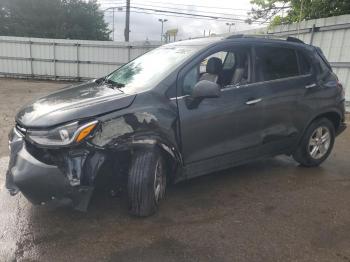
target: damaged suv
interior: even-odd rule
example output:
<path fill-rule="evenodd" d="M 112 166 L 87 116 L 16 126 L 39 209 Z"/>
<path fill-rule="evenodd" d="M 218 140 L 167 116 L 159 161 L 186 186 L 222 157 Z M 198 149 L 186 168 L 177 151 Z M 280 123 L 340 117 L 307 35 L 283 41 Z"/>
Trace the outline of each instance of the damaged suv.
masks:
<path fill-rule="evenodd" d="M 37 100 L 21 109 L 16 117 L 16 124 L 9 136 L 11 155 L 6 178 L 6 186 L 12 195 L 22 192 L 24 196 L 34 204 L 58 203 L 71 205 L 80 211 L 86 209 L 98 178 L 108 169 L 124 186 L 131 214 L 144 217 L 153 214 L 164 196 L 167 184 L 221 170 L 254 160 L 282 154 L 290 155 L 304 167 L 318 166 L 329 156 L 336 136 L 345 129 L 344 116 L 345 111 L 344 90 L 320 49 L 303 43 L 296 38 L 278 39 L 253 36 L 236 35 L 225 38 L 208 38 L 185 41 L 164 45 L 137 58 L 103 78 L 63 89 Z"/>

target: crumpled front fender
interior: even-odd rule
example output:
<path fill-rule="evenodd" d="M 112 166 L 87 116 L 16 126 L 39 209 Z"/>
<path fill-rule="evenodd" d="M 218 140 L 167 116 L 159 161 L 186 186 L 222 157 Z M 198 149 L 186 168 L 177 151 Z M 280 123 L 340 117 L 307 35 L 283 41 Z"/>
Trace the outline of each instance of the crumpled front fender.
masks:
<path fill-rule="evenodd" d="M 161 116 L 153 114 L 149 112 L 137 112 L 128 114 L 107 120 L 102 123 L 91 141 L 94 146 L 102 148 L 106 148 L 114 150 L 128 150 L 140 147 L 148 147 L 157 145 L 173 158 L 179 165 L 183 163 L 180 151 L 178 148 L 176 140 L 176 117 L 169 114 L 165 114 L 163 111 Z M 160 117 L 164 117 L 163 121 L 160 121 Z"/>

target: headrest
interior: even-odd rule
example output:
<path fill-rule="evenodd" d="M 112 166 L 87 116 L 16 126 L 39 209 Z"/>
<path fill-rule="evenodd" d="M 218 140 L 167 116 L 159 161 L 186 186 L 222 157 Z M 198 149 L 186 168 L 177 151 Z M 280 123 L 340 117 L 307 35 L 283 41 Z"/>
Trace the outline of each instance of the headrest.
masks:
<path fill-rule="evenodd" d="M 220 59 L 216 57 L 211 57 L 208 61 L 206 67 L 206 73 L 215 74 L 219 74 L 222 68 L 222 63 L 221 59 Z"/>

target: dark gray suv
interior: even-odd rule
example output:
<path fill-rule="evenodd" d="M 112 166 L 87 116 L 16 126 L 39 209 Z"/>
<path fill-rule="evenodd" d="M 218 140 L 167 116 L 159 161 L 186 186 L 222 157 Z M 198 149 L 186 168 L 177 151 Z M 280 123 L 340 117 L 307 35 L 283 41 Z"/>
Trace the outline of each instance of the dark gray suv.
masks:
<path fill-rule="evenodd" d="M 167 183 L 195 177 L 258 159 L 284 154 L 290 155 L 303 166 L 312 167 L 321 164 L 329 155 L 334 144 L 335 137 L 345 129 L 344 116 L 345 111 L 344 90 L 320 49 L 303 43 L 299 39 L 289 38 L 284 40 L 253 36 L 236 35 L 226 38 L 209 38 L 178 42 L 162 46 L 137 58 L 103 78 L 63 89 L 37 100 L 21 109 L 16 117 L 16 124 L 9 136 L 11 155 L 5 184 L 12 196 L 21 191 L 33 204 L 69 204 L 79 210 L 85 210 L 99 177 L 111 179 L 109 185 L 117 185 L 125 190 L 131 214 L 145 216 L 153 214 L 164 196 Z"/>

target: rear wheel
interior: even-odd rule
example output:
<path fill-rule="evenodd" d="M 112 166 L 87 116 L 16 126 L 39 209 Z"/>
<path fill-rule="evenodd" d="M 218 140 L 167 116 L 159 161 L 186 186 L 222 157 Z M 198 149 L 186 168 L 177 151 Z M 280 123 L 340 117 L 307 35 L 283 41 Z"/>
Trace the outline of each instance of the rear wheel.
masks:
<path fill-rule="evenodd" d="M 306 131 L 298 148 L 294 154 L 293 158 L 302 165 L 307 167 L 311 167 L 320 165 L 324 161 L 325 161 L 331 152 L 334 144 L 335 136 L 335 131 L 334 126 L 332 122 L 325 118 L 321 118 L 316 120 L 310 125 Z"/>
<path fill-rule="evenodd" d="M 129 211 L 132 215 L 141 216 L 149 216 L 153 214 L 157 211 L 160 201 L 164 198 L 166 186 L 165 161 L 160 151 L 156 148 L 151 150 L 139 150 L 134 153 L 129 173 L 128 182 L 128 195 Z"/>

